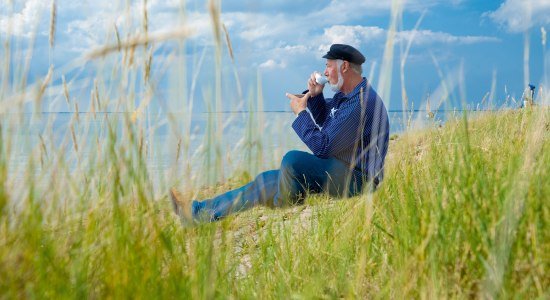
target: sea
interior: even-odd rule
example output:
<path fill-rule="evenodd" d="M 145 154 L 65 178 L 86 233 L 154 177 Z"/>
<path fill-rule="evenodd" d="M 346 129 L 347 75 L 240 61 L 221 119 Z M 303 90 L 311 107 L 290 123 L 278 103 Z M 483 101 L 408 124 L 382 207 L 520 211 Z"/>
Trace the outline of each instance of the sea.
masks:
<path fill-rule="evenodd" d="M 198 113 L 193 115 L 152 113 L 137 114 L 121 113 L 41 113 L 1 114 L 0 127 L 3 159 L 7 162 L 9 184 L 17 185 L 24 184 L 30 171 L 38 176 L 57 164 L 61 164 L 67 168 L 69 173 L 77 174 L 100 162 L 101 157 L 109 154 L 107 141 L 116 141 L 116 150 L 123 152 L 125 148 L 124 143 L 136 141 L 145 158 L 145 163 L 152 183 L 160 192 L 179 178 L 192 178 L 194 185 L 202 185 L 226 178 L 238 171 L 245 171 L 251 174 L 278 167 L 281 158 L 286 152 L 294 149 L 309 151 L 290 126 L 295 118 L 291 112 L 281 111 L 269 112 L 234 112 Z M 442 111 L 430 116 L 424 111 L 390 111 L 390 133 L 399 135 L 407 131 L 442 124 L 449 112 Z"/>

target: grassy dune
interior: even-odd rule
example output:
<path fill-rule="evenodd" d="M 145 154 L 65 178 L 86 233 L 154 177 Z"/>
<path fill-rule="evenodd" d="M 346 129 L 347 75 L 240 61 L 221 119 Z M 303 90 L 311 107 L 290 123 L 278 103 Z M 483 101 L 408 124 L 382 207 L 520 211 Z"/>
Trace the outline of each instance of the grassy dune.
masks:
<path fill-rule="evenodd" d="M 17 39 L 9 34 L 2 37 L 1 53 L 6 62 L 0 69 L 0 298 L 241 298 L 473 298 L 549 298 L 550 232 L 547 225 L 550 218 L 550 112 L 546 106 L 450 119 L 441 127 L 403 134 L 391 142 L 384 181 L 376 193 L 338 201 L 323 195 L 309 196 L 303 206 L 280 209 L 257 208 L 212 224 L 183 228 L 173 214 L 166 193 L 171 185 L 185 185 L 185 191 L 205 198 L 239 185 L 261 170 L 273 166 L 288 149 L 284 126 L 278 125 L 279 136 L 265 134 L 263 113 L 249 113 L 239 148 L 223 150 L 224 127 L 231 122 L 209 114 L 203 143 L 194 150 L 192 121 L 198 77 L 206 51 L 187 67 L 185 39 L 190 34 L 186 25 L 169 32 L 149 32 L 147 5 L 142 6 L 142 22 L 114 28 L 106 37 L 105 45 L 64 66 L 50 66 L 47 74 L 31 83 L 28 74 L 34 48 L 20 49 Z M 228 33 L 220 19 L 219 1 L 208 1 L 215 44 L 214 66 L 212 88 L 202 87 L 207 112 L 221 111 L 222 70 L 233 71 L 239 111 L 248 104 L 248 111 L 262 111 L 261 77 L 244 100 Z M 389 100 L 394 47 L 393 37 L 401 16 L 399 2 L 395 0 L 377 89 Z M 44 105 L 66 101 L 70 121 L 54 127 L 55 117 L 42 116 Z M 56 1 L 52 1 L 49 28 L 49 55 L 55 50 Z M 157 82 L 165 71 L 173 77 L 164 102 L 157 93 Z M 411 39 L 405 53 L 401 53 L 402 110 L 409 110 L 403 71 Z M 170 40 L 175 52 L 154 64 L 153 53 Z M 150 165 L 159 155 L 171 160 L 166 168 Z M 167 142 L 155 143 L 160 127 L 168 127 Z M 81 68 L 91 71 L 91 78 L 65 75 Z M 164 114 L 162 121 L 148 105 L 157 100 Z M 231 64 L 221 62 L 224 48 L 230 52 Z M 214 186 L 227 171 L 238 174 Z M 268 153 L 268 142 L 281 146 L 273 153 Z M 183 0 L 179 18 L 186 20 Z M 548 103 L 548 95 L 541 95 L 542 103 Z M 195 165 L 202 165 L 198 175 Z"/>
<path fill-rule="evenodd" d="M 40 297 L 57 298 L 89 297 L 94 298 L 164 298 L 176 296 L 183 298 L 309 298 L 370 297 L 393 298 L 488 297 L 549 298 L 550 208 L 550 112 L 547 108 L 523 111 L 503 111 L 470 119 L 460 117 L 439 128 L 402 135 L 392 142 L 387 162 L 386 179 L 376 193 L 339 201 L 323 196 L 309 197 L 304 206 L 273 210 L 258 208 L 216 223 L 183 229 L 172 214 L 166 195 L 156 199 L 146 179 L 146 169 L 140 165 L 139 143 L 113 144 L 110 157 L 102 158 L 98 168 L 86 170 L 89 187 L 77 189 L 79 204 L 65 210 L 58 200 L 64 189 L 56 185 L 49 192 L 34 188 L 31 174 L 28 188 L 15 209 L 10 189 L 0 188 L 0 298 Z M 202 191 L 206 196 L 239 184 L 239 179 L 232 183 Z M 0 156 L 0 179 L 7 178 L 5 156 Z M 134 159 L 121 165 L 120 146 Z M 5 151 L 6 144 L 0 144 L 0 150 Z"/>

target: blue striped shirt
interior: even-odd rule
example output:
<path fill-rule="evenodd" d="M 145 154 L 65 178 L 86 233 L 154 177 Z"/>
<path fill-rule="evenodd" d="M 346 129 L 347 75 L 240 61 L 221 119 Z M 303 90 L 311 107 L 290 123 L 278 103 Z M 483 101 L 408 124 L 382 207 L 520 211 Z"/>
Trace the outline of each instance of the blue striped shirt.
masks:
<path fill-rule="evenodd" d="M 300 138 L 317 157 L 322 158 L 334 157 L 347 163 L 351 169 L 366 175 L 367 180 L 379 182 L 383 179 L 383 172 L 384 162 L 388 147 L 389 137 L 389 124 L 388 115 L 384 103 L 364 77 L 362 81 L 352 92 L 346 95 L 341 92 L 336 93 L 332 99 L 325 99 L 322 93 L 308 100 L 309 113 L 305 110 L 299 113 L 292 126 Z"/>

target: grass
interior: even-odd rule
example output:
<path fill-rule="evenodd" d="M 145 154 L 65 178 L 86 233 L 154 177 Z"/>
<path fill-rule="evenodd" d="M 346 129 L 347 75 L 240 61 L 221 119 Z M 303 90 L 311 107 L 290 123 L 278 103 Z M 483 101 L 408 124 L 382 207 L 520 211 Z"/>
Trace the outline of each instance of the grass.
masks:
<path fill-rule="evenodd" d="M 2 190 L 3 209 L 0 227 L 0 288 L 4 297 L 116 297 L 162 298 L 177 295 L 183 298 L 205 298 L 376 297 L 386 298 L 435 297 L 471 298 L 476 296 L 527 298 L 548 297 L 550 240 L 548 226 L 550 215 L 550 169 L 549 111 L 511 111 L 485 115 L 475 120 L 461 119 L 449 122 L 441 128 L 400 136 L 390 147 L 386 180 L 376 193 L 339 201 L 322 196 L 309 197 L 305 206 L 276 210 L 260 208 L 215 223 L 183 229 L 172 214 L 166 198 L 153 199 L 138 170 L 113 168 L 113 175 L 97 183 L 100 202 L 92 201 L 89 195 L 81 195 L 82 206 L 71 213 L 52 212 L 48 208 L 55 199 L 41 197 L 29 187 L 23 208 L 14 213 L 6 209 L 12 199 Z M 210 196 L 240 182 L 234 182 L 202 192 Z"/>
<path fill-rule="evenodd" d="M 234 116 L 223 121 L 208 113 L 207 133 L 198 149 L 193 149 L 191 121 L 198 75 L 207 51 L 190 67 L 179 55 L 185 52 L 184 38 L 190 34 L 185 24 L 168 33 L 149 32 L 146 0 L 139 13 L 144 16 L 143 24 L 134 24 L 135 28 L 115 27 L 106 44 L 88 53 L 84 61 L 71 62 L 63 70 L 51 65 L 44 77 L 31 84 L 27 77 L 33 50 L 17 52 L 11 43 L 18 42 L 8 34 L 1 52 L 7 60 L 0 75 L 0 241 L 0 298 L 180 298 L 548 298 L 550 253 L 549 221 L 550 205 L 550 112 L 547 107 L 452 117 L 442 126 L 392 136 L 384 181 L 377 192 L 339 201 L 323 195 L 308 196 L 305 205 L 286 209 L 257 208 L 212 224 L 183 229 L 173 214 L 166 194 L 169 186 L 185 184 L 185 191 L 204 199 L 244 183 L 261 170 L 275 166 L 286 149 L 293 146 L 286 136 L 266 134 L 269 127 L 262 112 L 246 115 L 244 136 L 233 149 L 224 149 L 224 129 Z M 229 50 L 239 100 L 235 107 L 263 110 L 260 74 L 245 103 L 227 29 L 221 21 L 218 0 L 208 5 L 215 36 L 214 89 L 203 89 L 205 106 L 220 112 L 222 68 L 222 30 Z M 401 17 L 398 1 L 392 11 L 391 28 L 379 78 L 380 89 L 388 98 L 394 48 L 392 37 Z M 56 132 L 55 119 L 41 114 L 42 105 L 61 101 L 74 110 L 64 135 Z M 74 71 L 86 64 L 96 70 L 88 85 L 59 73 L 64 70 Z M 152 62 L 157 45 L 178 38 L 177 50 L 164 61 Z M 155 92 L 160 72 L 169 71 L 173 82 L 166 102 Z M 50 55 L 55 49 L 56 1 L 52 1 L 49 34 Z M 170 165 L 160 172 L 149 165 L 160 156 L 167 155 Z M 155 117 L 148 105 L 154 100 L 162 103 L 166 118 Z M 163 125 L 169 129 L 166 143 L 152 143 Z M 401 59 L 402 78 L 411 40 Z M 88 100 L 89 107 L 78 107 L 78 96 Z M 408 108 L 405 84 L 402 83 L 403 106 Z M 269 142 L 284 145 L 269 154 Z M 187 70 L 192 71 L 190 91 L 187 91 Z M 30 107 L 36 112 L 28 120 L 24 118 Z M 125 111 L 119 115 L 106 115 L 104 111 Z M 234 175 L 218 184 L 225 172 Z M 84 86 L 89 96 L 78 92 Z M 16 160 L 24 153 L 24 162 Z"/>

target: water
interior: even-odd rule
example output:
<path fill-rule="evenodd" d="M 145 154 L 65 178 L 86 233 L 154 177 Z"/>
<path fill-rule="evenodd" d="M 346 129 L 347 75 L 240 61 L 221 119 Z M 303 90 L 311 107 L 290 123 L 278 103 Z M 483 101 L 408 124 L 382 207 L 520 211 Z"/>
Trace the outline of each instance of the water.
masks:
<path fill-rule="evenodd" d="M 122 113 L 109 113 L 105 114 L 79 113 L 3 114 L 1 122 L 4 141 L 10 146 L 7 155 L 9 179 L 11 184 L 17 185 L 23 183 L 30 168 L 36 175 L 41 175 L 43 163 L 50 161 L 50 165 L 62 162 L 72 172 L 79 172 L 99 163 L 99 158 L 108 154 L 107 146 L 111 134 L 118 143 L 129 143 L 129 133 L 125 124 L 132 121 L 133 132 L 139 140 L 145 156 L 148 173 L 153 184 L 163 191 L 172 179 L 183 178 L 189 167 L 194 182 L 200 185 L 206 183 L 206 176 L 200 176 L 213 171 L 218 179 L 229 176 L 236 171 L 247 171 L 252 175 L 264 170 L 277 168 L 282 157 L 287 151 L 295 149 L 309 151 L 290 126 L 295 118 L 291 112 L 236 113 L 235 112 L 195 114 L 189 123 L 189 116 L 181 114 L 147 114 L 138 116 Z M 389 111 L 391 134 L 403 132 L 407 125 L 417 128 L 440 122 L 427 119 L 425 112 L 418 111 L 405 114 L 400 111 Z M 222 171 L 221 175 L 215 164 L 207 164 L 208 157 L 215 162 L 215 148 L 221 149 Z M 214 132 L 220 128 L 220 134 L 211 134 L 210 147 L 207 133 L 209 126 Z"/>
<path fill-rule="evenodd" d="M 130 142 L 130 134 L 127 129 L 126 122 L 132 122 L 133 132 L 141 145 L 151 181 L 157 186 L 174 177 L 181 177 L 185 166 L 189 165 L 193 174 L 205 174 L 205 159 L 216 155 L 208 147 L 207 132 L 209 125 L 214 127 L 213 132 L 218 128 L 216 123 L 220 120 L 221 140 L 214 135 L 214 141 L 222 152 L 223 174 L 218 174 L 226 177 L 238 170 L 258 172 L 265 168 L 276 168 L 285 150 L 296 149 L 306 150 L 290 127 L 294 117 L 291 113 L 256 114 L 252 116 L 247 113 L 196 114 L 189 123 L 188 116 L 180 114 L 162 115 L 146 115 L 134 118 L 129 114 L 117 113 L 101 114 L 81 113 L 77 115 L 70 113 L 44 113 L 39 115 L 27 114 L 3 114 L 1 119 L 2 135 L 8 147 L 6 154 L 10 185 L 23 184 L 30 169 L 37 176 L 41 176 L 43 164 L 57 164 L 56 157 L 60 157 L 71 172 L 78 172 L 99 163 L 99 158 L 108 154 L 108 141 L 114 139 L 109 136 L 113 134 L 118 145 Z M 262 152 L 261 161 L 250 167 L 246 166 L 247 153 L 254 152 Z M 202 178 L 194 177 L 198 184 L 205 183 Z"/>

